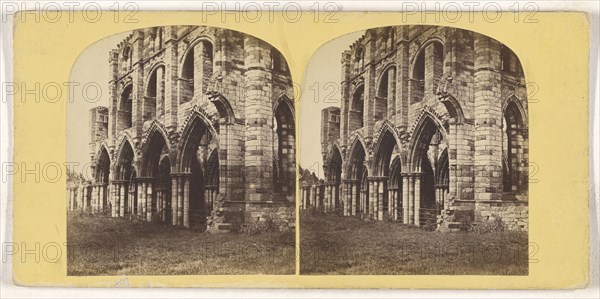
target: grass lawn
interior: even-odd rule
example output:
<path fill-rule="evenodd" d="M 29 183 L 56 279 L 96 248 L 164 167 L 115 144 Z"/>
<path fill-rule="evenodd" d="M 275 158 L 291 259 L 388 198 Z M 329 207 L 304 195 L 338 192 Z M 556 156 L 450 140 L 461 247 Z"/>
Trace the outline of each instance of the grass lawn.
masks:
<path fill-rule="evenodd" d="M 526 232 L 502 232 L 485 234 L 467 233 L 445 233 L 433 232 L 397 223 L 374 221 L 364 222 L 352 217 L 344 217 L 328 215 L 317 215 L 310 212 L 302 212 L 300 216 L 300 248 L 301 274 L 404 274 L 423 275 L 428 274 L 451 275 L 528 275 L 528 237 Z"/>
<path fill-rule="evenodd" d="M 68 275 L 147 275 L 242 274 L 295 274 L 295 232 L 254 235 L 236 234 L 212 234 L 165 225 L 73 213 L 68 215 L 67 239 L 68 243 Z"/>

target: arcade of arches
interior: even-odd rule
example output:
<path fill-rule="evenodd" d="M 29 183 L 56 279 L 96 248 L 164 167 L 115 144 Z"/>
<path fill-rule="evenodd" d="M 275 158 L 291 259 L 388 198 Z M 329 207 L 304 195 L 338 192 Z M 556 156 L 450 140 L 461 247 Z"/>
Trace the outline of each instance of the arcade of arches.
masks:
<path fill-rule="evenodd" d="M 322 110 L 321 136 L 324 179 L 318 182 L 303 182 L 301 186 L 301 208 L 379 220 L 390 220 L 418 226 L 432 224 L 441 230 L 455 230 L 464 216 L 478 223 L 499 215 L 510 229 L 528 229 L 528 154 L 527 99 L 522 68 L 515 54 L 499 42 L 480 34 L 455 28 L 428 26 L 398 26 L 370 29 L 342 54 L 342 107 L 329 107 Z M 375 49 L 365 53 L 364 49 Z"/>
<path fill-rule="evenodd" d="M 96 107 L 90 111 L 91 156 L 93 167 L 93 179 L 82 184 L 69 184 L 69 210 L 82 209 L 115 217 L 134 218 L 205 230 L 228 231 L 235 224 L 272 218 L 281 226 L 295 227 L 295 125 L 291 78 L 286 62 L 278 51 L 263 41 L 241 33 L 218 28 L 191 26 L 167 26 L 136 30 L 110 52 L 111 80 L 111 101 L 109 107 Z M 165 36 L 172 42 L 167 48 Z"/>

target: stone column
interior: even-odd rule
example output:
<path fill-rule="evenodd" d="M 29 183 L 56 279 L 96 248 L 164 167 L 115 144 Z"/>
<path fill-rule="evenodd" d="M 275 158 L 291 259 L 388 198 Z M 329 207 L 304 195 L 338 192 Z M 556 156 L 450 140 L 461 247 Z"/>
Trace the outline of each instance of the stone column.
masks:
<path fill-rule="evenodd" d="M 392 220 L 397 220 L 396 205 L 396 189 L 390 189 L 392 188 L 388 189 L 388 208 L 389 214 Z"/>
<path fill-rule="evenodd" d="M 408 182 L 407 186 L 408 192 L 408 224 L 414 224 L 414 206 L 415 200 L 414 195 L 414 178 L 411 173 L 408 177 Z"/>
<path fill-rule="evenodd" d="M 172 225 L 175 226 L 177 225 L 177 214 L 178 208 L 177 203 L 178 203 L 177 199 L 178 195 L 178 189 L 177 178 L 174 176 L 172 176 L 171 181 L 171 192 L 170 196 L 171 196 L 171 210 Z"/>
<path fill-rule="evenodd" d="M 183 182 L 183 191 L 184 189 L 183 198 L 183 226 L 187 228 L 189 228 L 189 191 L 190 184 L 188 176 L 184 176 L 183 178 L 182 176 Z"/>
<path fill-rule="evenodd" d="M 420 188 L 422 175 L 421 173 L 417 173 L 414 180 L 414 197 L 415 201 L 414 208 L 415 212 L 414 213 L 414 223 L 416 226 L 420 226 L 420 199 L 421 195 Z"/>
<path fill-rule="evenodd" d="M 162 211 L 161 218 L 164 223 L 167 219 L 166 214 L 167 216 L 167 204 L 168 196 L 171 194 L 167 194 L 167 186 L 163 186 L 166 188 L 162 191 L 161 195 L 162 207 Z"/>
<path fill-rule="evenodd" d="M 368 204 L 368 209 L 367 211 L 369 215 L 373 215 L 374 219 L 377 216 L 374 214 L 375 208 L 375 199 L 376 201 L 375 194 L 375 186 L 374 182 L 370 177 L 368 180 L 369 189 L 368 192 L 368 196 L 367 200 Z"/>
<path fill-rule="evenodd" d="M 501 111 L 502 85 L 502 76 L 500 72 L 501 66 L 500 48 L 501 44 L 489 37 L 479 34 L 475 34 L 474 44 L 475 48 L 474 55 L 475 84 L 474 89 L 474 109 L 475 121 L 474 144 L 475 182 L 475 201 L 501 200 L 502 194 L 502 133 L 501 129 L 503 116 Z"/>
<path fill-rule="evenodd" d="M 147 187 L 146 192 L 146 203 L 145 201 L 146 207 L 146 221 L 151 223 L 152 219 L 152 214 L 153 192 L 154 182 L 150 179 L 148 179 L 146 186 Z"/>
<path fill-rule="evenodd" d="M 334 190 L 334 211 L 338 212 L 339 207 L 340 189 L 340 184 L 336 184 Z"/>
<path fill-rule="evenodd" d="M 184 197 L 183 182 L 182 177 L 178 177 L 177 180 L 177 208 L 178 206 L 177 213 L 177 225 L 183 225 L 183 208 L 184 210 L 183 203 L 184 199 L 182 198 Z"/>
<path fill-rule="evenodd" d="M 158 215 L 158 217 L 162 222 L 162 186 L 160 186 L 160 182 L 157 181 L 155 184 L 155 192 L 154 190 L 156 201 L 156 215 Z"/>
<path fill-rule="evenodd" d="M 143 200 L 145 192 L 145 184 L 143 180 L 139 179 L 138 178 L 137 189 L 138 198 L 137 203 L 137 216 L 141 218 L 144 215 L 143 208 L 144 205 Z"/>
<path fill-rule="evenodd" d="M 358 182 L 353 182 L 352 187 L 352 195 L 351 214 L 352 216 L 356 216 L 357 214 L 357 208 L 356 210 L 358 198 Z"/>
<path fill-rule="evenodd" d="M 402 175 L 402 221 L 405 225 L 410 223 L 408 219 L 410 218 L 409 213 L 409 201 L 408 196 L 409 198 L 408 192 L 410 189 L 410 184 L 408 178 L 409 177 L 406 174 Z"/>
<path fill-rule="evenodd" d="M 126 188 L 125 183 L 121 182 L 119 188 L 120 186 L 120 209 L 119 213 L 121 217 L 124 217 L 125 215 L 125 205 L 127 197 L 125 186 Z"/>
<path fill-rule="evenodd" d="M 112 182 L 110 186 L 111 202 L 111 217 L 117 217 L 118 197 L 118 185 L 114 182 Z"/>
<path fill-rule="evenodd" d="M 147 190 L 148 180 L 144 179 L 141 184 L 142 186 L 140 194 L 140 199 L 138 200 L 140 203 L 140 217 L 141 219 L 145 219 L 147 214 Z"/>
<path fill-rule="evenodd" d="M 386 187 L 385 184 L 385 179 L 379 179 L 378 182 L 378 219 L 380 220 L 384 220 L 384 200 Z"/>
<path fill-rule="evenodd" d="M 129 196 L 129 201 L 128 199 L 129 205 L 129 213 L 131 216 L 135 216 L 136 208 L 138 208 L 134 205 L 136 205 L 135 198 L 136 200 L 136 193 L 137 187 L 135 182 L 131 180 L 129 188 L 130 191 Z"/>
<path fill-rule="evenodd" d="M 99 188 L 99 199 L 100 209 L 102 213 L 104 213 L 106 200 L 105 201 L 106 195 L 106 185 L 101 185 Z"/>
<path fill-rule="evenodd" d="M 352 209 L 352 186 L 350 183 L 350 181 L 346 181 L 344 184 L 345 189 L 344 196 L 344 216 L 350 216 L 350 212 Z"/>

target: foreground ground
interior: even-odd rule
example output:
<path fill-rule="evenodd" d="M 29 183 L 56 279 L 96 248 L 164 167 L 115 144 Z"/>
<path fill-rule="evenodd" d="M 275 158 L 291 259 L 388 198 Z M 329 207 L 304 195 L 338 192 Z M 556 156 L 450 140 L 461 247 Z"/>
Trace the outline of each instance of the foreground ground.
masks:
<path fill-rule="evenodd" d="M 301 274 L 430 274 L 451 275 L 455 274 L 470 275 L 528 275 L 528 238 L 526 232 L 502 232 L 485 234 L 467 233 L 443 233 L 426 231 L 422 229 L 395 223 L 375 221 L 366 222 L 350 217 L 343 217 L 303 212 L 300 216 L 300 230 L 301 244 L 300 248 Z"/>
<path fill-rule="evenodd" d="M 80 214 L 68 214 L 68 222 L 67 239 L 69 243 L 68 252 L 68 275 L 166 275 L 181 274 L 295 274 L 295 232 L 267 233 L 259 235 L 231 234 L 211 234 L 160 224 L 156 224 Z"/>

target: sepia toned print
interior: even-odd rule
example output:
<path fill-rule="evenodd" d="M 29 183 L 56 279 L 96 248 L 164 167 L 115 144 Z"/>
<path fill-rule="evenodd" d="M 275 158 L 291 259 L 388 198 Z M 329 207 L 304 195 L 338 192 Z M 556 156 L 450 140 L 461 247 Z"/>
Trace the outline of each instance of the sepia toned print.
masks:
<path fill-rule="evenodd" d="M 321 109 L 321 160 L 301 160 L 302 166 L 322 165 L 301 170 L 301 274 L 469 274 L 524 275 L 528 274 L 527 253 L 528 209 L 528 106 L 523 69 L 517 56 L 506 46 L 490 37 L 457 28 L 429 26 L 397 26 L 371 29 L 338 52 L 341 56 L 340 103 Z M 495 250 L 494 259 L 489 259 L 489 245 Z M 329 66 L 309 65 L 309 69 Z M 301 122 L 307 121 L 303 109 Z"/>
<path fill-rule="evenodd" d="M 89 151 L 92 175 L 70 173 L 68 184 L 68 241 L 81 248 L 95 246 L 94 254 L 109 257 L 104 259 L 90 258 L 85 250 L 68 261 L 68 275 L 161 274 L 293 274 L 295 265 L 295 193 L 296 187 L 294 107 L 291 76 L 286 61 L 280 52 L 261 40 L 239 32 L 212 27 L 190 26 L 167 26 L 135 30 L 127 35 L 107 53 L 109 78 L 106 105 L 89 108 L 89 115 L 70 116 L 80 124 L 89 124 L 89 148 L 69 149 L 74 152 Z M 68 136 L 68 139 L 82 139 L 84 136 Z"/>

